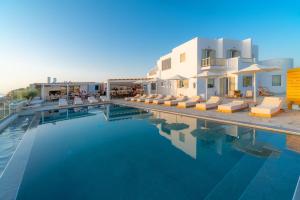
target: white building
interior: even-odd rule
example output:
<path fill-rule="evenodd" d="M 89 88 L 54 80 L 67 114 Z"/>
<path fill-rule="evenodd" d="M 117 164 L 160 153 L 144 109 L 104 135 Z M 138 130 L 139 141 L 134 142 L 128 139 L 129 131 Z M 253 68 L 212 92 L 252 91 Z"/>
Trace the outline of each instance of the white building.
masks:
<path fill-rule="evenodd" d="M 172 49 L 170 53 L 162 56 L 156 61 L 156 66 L 147 73 L 147 78 L 157 78 L 159 81 L 149 84 L 148 89 L 148 93 L 156 93 L 178 95 L 185 95 L 189 96 L 200 95 L 205 97 L 206 93 L 206 80 L 203 78 L 196 78 L 196 75 L 206 71 L 220 75 L 218 77 L 208 78 L 207 82 L 208 90 L 208 96 L 217 95 L 223 96 L 229 93 L 229 91 L 240 90 L 243 94 L 247 90 L 252 89 L 252 75 L 238 75 L 232 74 L 252 64 L 257 63 L 264 65 L 280 67 L 282 71 L 277 71 L 259 74 L 258 73 L 256 85 L 266 87 L 272 92 L 277 93 L 285 93 L 286 83 L 286 70 L 293 67 L 293 59 L 288 58 L 265 60 L 259 61 L 259 55 L 258 46 L 252 43 L 252 39 L 239 40 L 219 39 L 206 39 L 197 37 Z M 174 81 L 168 79 L 176 75 L 184 76 L 187 79 Z"/>

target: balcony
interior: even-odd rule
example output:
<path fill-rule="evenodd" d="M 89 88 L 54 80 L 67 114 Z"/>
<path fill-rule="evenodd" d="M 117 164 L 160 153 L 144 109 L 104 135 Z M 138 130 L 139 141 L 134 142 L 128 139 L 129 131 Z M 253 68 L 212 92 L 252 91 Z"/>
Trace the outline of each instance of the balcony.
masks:
<path fill-rule="evenodd" d="M 202 58 L 201 66 L 204 67 L 219 66 L 225 66 L 226 64 L 226 59 L 224 58 L 209 58 L 211 57 L 203 59 Z"/>

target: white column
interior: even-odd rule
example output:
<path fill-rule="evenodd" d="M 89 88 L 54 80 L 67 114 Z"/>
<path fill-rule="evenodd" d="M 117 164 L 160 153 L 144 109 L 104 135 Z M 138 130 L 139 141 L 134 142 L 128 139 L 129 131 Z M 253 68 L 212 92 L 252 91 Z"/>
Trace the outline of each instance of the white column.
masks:
<path fill-rule="evenodd" d="M 208 78 L 204 79 L 206 80 L 206 93 L 205 98 L 207 101 L 208 97 Z"/>
<path fill-rule="evenodd" d="M 112 99 L 110 97 L 110 83 L 108 80 L 106 90 L 106 94 L 107 100 L 108 100 Z"/>
<path fill-rule="evenodd" d="M 67 101 L 69 97 L 69 84 L 67 84 L 67 92 L 66 90 L 67 96 Z"/>
<path fill-rule="evenodd" d="M 41 93 L 41 99 L 44 100 L 45 100 L 45 93 L 44 88 L 44 84 L 42 84 Z"/>
<path fill-rule="evenodd" d="M 256 102 L 256 74 L 254 71 L 253 78 L 253 89 L 254 91 L 253 90 L 254 96 L 254 102 Z"/>

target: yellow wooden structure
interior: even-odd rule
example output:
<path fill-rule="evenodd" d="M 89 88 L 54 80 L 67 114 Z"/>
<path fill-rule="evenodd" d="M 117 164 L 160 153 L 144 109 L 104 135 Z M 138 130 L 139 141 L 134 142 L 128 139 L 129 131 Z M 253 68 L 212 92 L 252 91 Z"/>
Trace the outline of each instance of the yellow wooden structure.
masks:
<path fill-rule="evenodd" d="M 286 93 L 287 103 L 290 110 L 291 108 L 293 103 L 294 104 L 300 105 L 300 66 L 299 68 L 295 68 L 288 70 L 287 75 Z"/>

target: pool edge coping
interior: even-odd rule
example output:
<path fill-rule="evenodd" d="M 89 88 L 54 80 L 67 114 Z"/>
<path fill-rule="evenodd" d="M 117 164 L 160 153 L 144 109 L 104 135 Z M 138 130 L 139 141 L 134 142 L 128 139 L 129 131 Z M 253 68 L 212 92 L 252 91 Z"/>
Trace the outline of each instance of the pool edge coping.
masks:
<path fill-rule="evenodd" d="M 183 116 L 192 117 L 200 119 L 209 120 L 222 123 L 228 124 L 237 125 L 245 127 L 255 128 L 269 131 L 282 133 L 294 135 L 300 135 L 300 131 L 299 130 L 284 128 L 280 128 L 273 126 L 264 125 L 260 125 L 252 123 L 242 122 L 217 118 L 205 116 L 196 115 L 192 114 L 182 113 L 183 112 L 170 111 L 162 109 L 152 108 L 146 106 L 142 106 L 128 103 L 117 102 L 113 102 L 111 103 L 116 104 L 124 106 L 130 106 L 142 109 L 146 109 L 150 110 L 163 112 L 171 114 L 181 115 Z"/>

